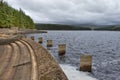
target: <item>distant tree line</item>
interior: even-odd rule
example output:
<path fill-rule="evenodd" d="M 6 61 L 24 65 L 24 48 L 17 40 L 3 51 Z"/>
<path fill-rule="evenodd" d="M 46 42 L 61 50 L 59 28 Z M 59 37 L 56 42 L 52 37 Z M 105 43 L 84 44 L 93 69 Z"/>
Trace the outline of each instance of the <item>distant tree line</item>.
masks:
<path fill-rule="evenodd" d="M 87 27 L 76 26 L 72 25 L 67 25 L 53 24 L 44 24 L 36 23 L 35 25 L 36 29 L 43 30 L 91 30 L 91 28 Z"/>
<path fill-rule="evenodd" d="M 47 24 L 35 23 L 35 25 L 36 29 L 43 30 L 99 30 L 104 31 L 102 30 L 109 31 L 120 31 L 120 26 L 118 25 L 112 25 L 100 26 L 96 25 L 98 26 L 93 25 L 95 26 L 91 26 L 77 25 L 68 25 L 54 24 Z"/>
<path fill-rule="evenodd" d="M 114 26 L 102 27 L 95 28 L 95 30 L 101 30 L 114 31 L 120 31 L 120 26 L 118 26 L 112 25 Z"/>
<path fill-rule="evenodd" d="M 6 28 L 17 27 L 25 29 L 26 28 L 32 28 L 30 29 L 34 28 L 34 24 L 33 20 L 20 9 L 21 10 L 17 10 L 11 7 L 5 2 L 2 0 L 0 0 L 0 28 Z"/>

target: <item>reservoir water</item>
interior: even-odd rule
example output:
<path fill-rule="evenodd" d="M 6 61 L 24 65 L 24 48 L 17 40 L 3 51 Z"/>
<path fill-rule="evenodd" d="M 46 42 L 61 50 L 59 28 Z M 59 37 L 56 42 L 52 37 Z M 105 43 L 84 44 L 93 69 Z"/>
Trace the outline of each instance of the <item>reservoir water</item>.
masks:
<path fill-rule="evenodd" d="M 38 38 L 42 36 L 44 41 L 42 45 L 47 49 L 46 46 L 46 41 L 49 40 L 53 40 L 53 47 L 52 47 L 48 49 L 49 51 L 62 67 L 64 70 L 65 68 L 65 73 L 68 74 L 67 69 L 76 74 L 76 78 L 75 79 L 75 75 L 73 79 L 69 78 L 69 80 L 88 80 L 120 80 L 120 44 L 120 32 L 116 31 L 117 32 L 111 31 L 48 31 L 48 33 L 36 34 L 32 34 L 26 35 L 29 37 L 34 35 L 35 37 L 35 41 L 38 41 Z M 80 60 L 80 55 L 84 55 L 82 54 L 89 54 L 93 56 L 92 71 L 92 73 L 87 73 L 81 72 L 79 73 L 78 71 Z M 65 44 L 67 45 L 66 54 L 64 58 L 59 58 L 58 53 L 58 44 Z M 81 77 L 78 75 L 81 74 L 89 77 L 89 76 L 91 77 L 86 79 L 82 78 L 81 79 L 78 77 Z M 93 77 L 95 78 L 92 78 Z"/>

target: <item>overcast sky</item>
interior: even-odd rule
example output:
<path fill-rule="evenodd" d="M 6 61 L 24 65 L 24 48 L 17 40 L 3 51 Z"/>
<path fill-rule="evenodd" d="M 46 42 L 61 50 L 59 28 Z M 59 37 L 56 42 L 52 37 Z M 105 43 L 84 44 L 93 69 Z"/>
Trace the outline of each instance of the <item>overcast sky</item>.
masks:
<path fill-rule="evenodd" d="M 8 2 L 8 4 L 17 9 L 21 8 L 27 15 L 31 16 L 31 18 L 35 21 L 33 22 L 40 23 L 53 23 L 70 24 L 99 24 L 103 25 L 105 24 L 109 25 L 114 24 L 120 24 L 120 0 L 3 0 Z"/>

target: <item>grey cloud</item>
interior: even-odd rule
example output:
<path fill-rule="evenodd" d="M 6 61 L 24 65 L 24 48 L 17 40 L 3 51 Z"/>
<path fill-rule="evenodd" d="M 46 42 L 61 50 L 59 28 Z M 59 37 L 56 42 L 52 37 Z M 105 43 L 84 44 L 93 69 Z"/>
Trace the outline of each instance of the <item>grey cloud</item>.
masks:
<path fill-rule="evenodd" d="M 16 8 L 18 9 L 21 8 L 29 15 L 33 18 L 34 22 L 49 23 L 55 23 L 77 24 L 89 23 L 94 24 L 120 24 L 120 0 L 4 0 L 6 1 L 11 5 Z"/>

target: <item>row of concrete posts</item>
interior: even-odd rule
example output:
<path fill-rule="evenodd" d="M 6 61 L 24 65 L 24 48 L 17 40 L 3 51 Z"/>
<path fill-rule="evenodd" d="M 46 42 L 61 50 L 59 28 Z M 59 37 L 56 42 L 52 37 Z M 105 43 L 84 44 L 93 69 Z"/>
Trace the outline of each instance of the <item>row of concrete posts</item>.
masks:
<path fill-rule="evenodd" d="M 80 69 L 79 67 L 80 71 L 84 71 L 91 72 L 92 70 L 92 55 L 84 55 L 80 56 Z M 60 56 L 64 56 L 66 53 L 66 44 L 59 44 L 58 47 L 58 55 Z M 53 44 L 52 40 L 47 40 L 47 47 L 52 47 L 53 45 Z M 38 39 L 38 43 L 42 44 L 43 42 L 43 38 L 41 37 L 39 38 Z M 34 40 L 34 36 L 31 36 L 31 39 Z"/>

